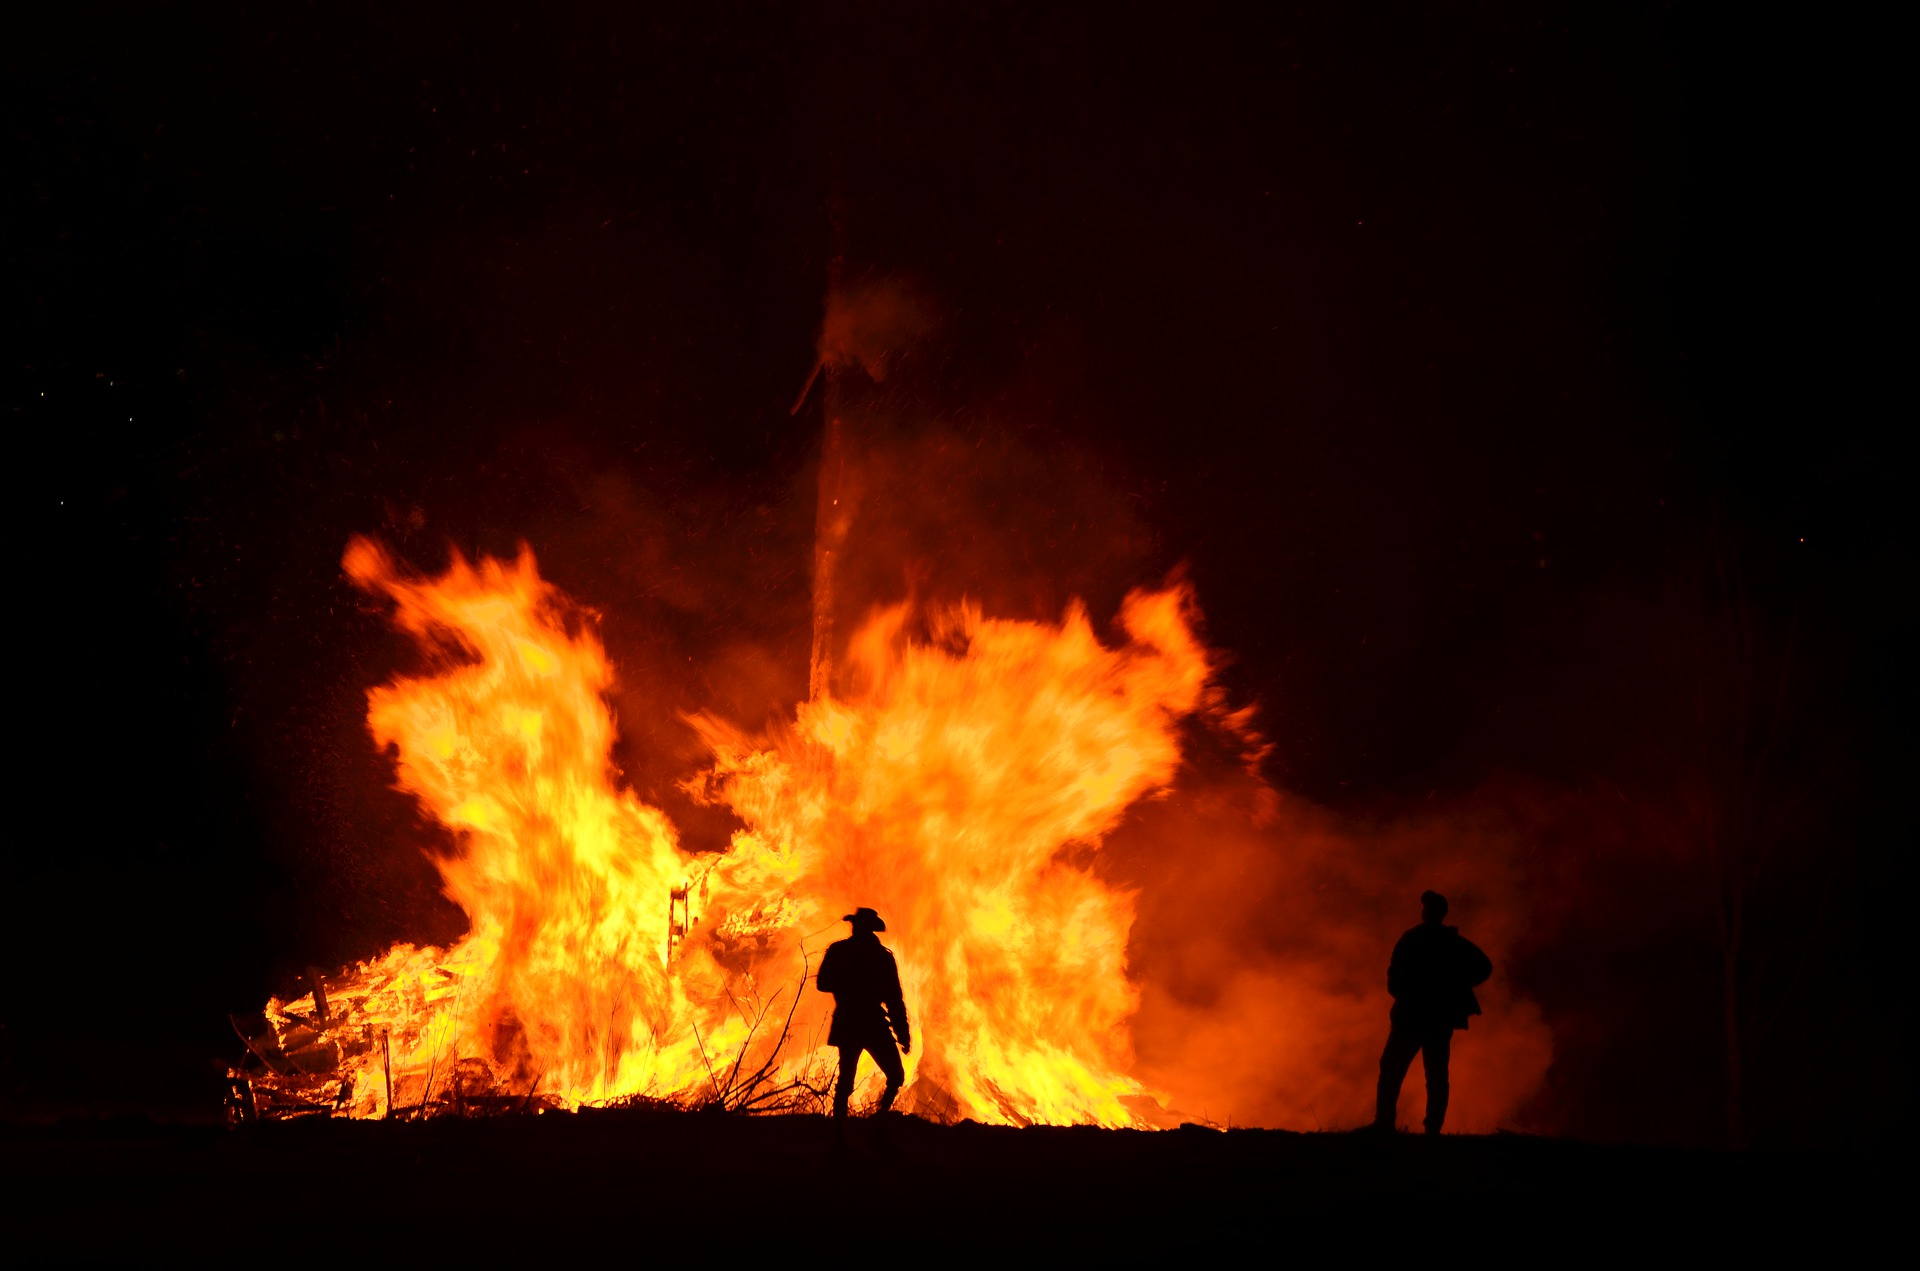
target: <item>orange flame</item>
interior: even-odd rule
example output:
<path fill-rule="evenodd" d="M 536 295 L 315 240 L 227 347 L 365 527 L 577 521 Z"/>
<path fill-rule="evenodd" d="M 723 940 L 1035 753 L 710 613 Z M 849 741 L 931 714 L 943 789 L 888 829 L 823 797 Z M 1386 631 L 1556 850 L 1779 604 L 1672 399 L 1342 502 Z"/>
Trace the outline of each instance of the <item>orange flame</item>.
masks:
<path fill-rule="evenodd" d="M 1210 668 L 1192 629 L 1190 595 L 1178 588 L 1129 596 L 1120 618 L 1129 643 L 1115 651 L 1102 646 L 1078 605 L 1057 626 L 987 619 L 968 606 L 938 616 L 925 643 L 905 637 L 906 607 L 879 612 L 852 643 L 857 692 L 847 700 L 817 699 L 802 706 L 793 727 L 757 746 L 711 717 L 696 721 L 718 760 L 704 781 L 749 824 L 715 873 L 729 885 L 715 894 L 721 908 L 760 904 L 775 877 L 796 906 L 781 921 L 817 925 L 856 903 L 874 903 L 891 919 L 909 1003 L 917 1003 L 927 1041 L 908 1107 L 983 1120 L 1131 1123 L 1127 1020 L 1138 1003 L 1124 963 L 1133 899 L 1102 884 L 1084 861 L 1134 800 L 1169 782 L 1180 759 L 1174 726 L 1201 703 Z"/>
<path fill-rule="evenodd" d="M 459 853 L 438 861 L 447 893 L 470 916 L 470 934 L 446 950 L 400 945 L 328 986 L 325 1013 L 313 997 L 268 1003 L 283 1055 L 325 1054 L 305 1092 L 367 1117 L 451 1097 L 540 1097 L 567 1105 L 641 1096 L 693 1100 L 724 1096 L 743 1070 L 776 1073 L 777 1085 L 816 1089 L 833 1053 L 817 1046 L 829 1003 L 799 988 L 840 914 L 865 903 L 886 914 L 919 1039 L 904 1106 L 945 1119 L 1134 1124 L 1145 1092 L 1132 1078 L 1128 1023 L 1139 998 L 1125 971 L 1133 898 L 1102 883 L 1089 860 L 1132 803 L 1168 785 L 1179 762 L 1178 722 L 1209 703 L 1210 658 L 1195 634 L 1192 597 L 1184 586 L 1129 595 L 1119 619 L 1126 642 L 1108 649 L 1077 604 L 1056 624 L 994 620 L 967 606 L 932 615 L 916 639 L 906 605 L 876 613 L 852 641 L 848 696 L 815 698 L 767 737 L 751 737 L 711 715 L 691 720 L 715 758 L 686 788 L 731 807 L 747 826 L 722 855 L 684 853 L 666 816 L 619 787 L 613 767 L 612 669 L 587 617 L 540 577 L 530 550 L 513 562 L 456 560 L 439 579 L 409 577 L 376 544 L 355 538 L 343 563 L 355 583 L 387 596 L 432 663 L 429 675 L 399 678 L 369 694 L 372 737 L 395 753 L 398 784 L 458 837 Z"/>

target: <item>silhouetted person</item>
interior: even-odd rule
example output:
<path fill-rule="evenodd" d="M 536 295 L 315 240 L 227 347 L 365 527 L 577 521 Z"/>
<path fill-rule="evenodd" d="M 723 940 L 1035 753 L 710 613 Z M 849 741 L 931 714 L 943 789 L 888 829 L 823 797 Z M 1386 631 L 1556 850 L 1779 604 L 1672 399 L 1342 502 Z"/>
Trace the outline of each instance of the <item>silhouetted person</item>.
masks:
<path fill-rule="evenodd" d="M 1482 1013 L 1474 988 L 1489 979 L 1493 966 L 1485 954 L 1454 927 L 1443 924 L 1449 904 L 1441 894 L 1429 890 L 1422 895 L 1422 923 L 1402 935 L 1393 952 L 1388 973 L 1388 989 L 1393 998 L 1390 1035 L 1380 1060 L 1375 1129 L 1394 1130 L 1397 1102 L 1403 1081 L 1416 1052 L 1423 1058 L 1427 1092 L 1425 1131 L 1432 1136 L 1440 1132 L 1448 1105 L 1451 1032 L 1468 1027 L 1468 1017 Z"/>
<path fill-rule="evenodd" d="M 880 1115 L 888 1111 L 905 1078 L 900 1052 L 911 1052 L 909 1024 L 894 956 L 876 938 L 886 925 L 873 909 L 862 907 L 843 919 L 853 926 L 853 935 L 828 947 L 815 980 L 820 991 L 834 995 L 835 1007 L 828 1042 L 840 1050 L 834 1109 L 836 1124 L 844 1124 L 862 1050 L 871 1055 L 887 1080 L 877 1111 Z"/>

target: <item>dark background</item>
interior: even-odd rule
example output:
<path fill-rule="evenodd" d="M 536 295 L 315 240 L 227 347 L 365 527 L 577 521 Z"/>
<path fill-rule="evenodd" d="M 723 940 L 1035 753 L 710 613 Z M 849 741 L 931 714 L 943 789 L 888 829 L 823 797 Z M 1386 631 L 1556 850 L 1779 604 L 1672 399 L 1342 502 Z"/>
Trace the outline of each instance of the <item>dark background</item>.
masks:
<path fill-rule="evenodd" d="M 933 7 L 701 5 L 608 22 L 351 15 L 332 5 L 224 12 L 64 11 L 10 37 L 5 57 L 6 399 L 14 478 L 16 806 L 6 854 L 3 1097 L 13 1115 L 134 1109 L 206 1113 L 233 1043 L 225 1021 L 301 972 L 458 929 L 419 846 L 433 844 L 365 741 L 362 698 L 407 652 L 337 568 L 348 535 L 373 532 L 423 568 L 529 540 L 550 577 L 600 611 L 624 679 L 622 765 L 659 802 L 693 755 L 673 712 L 708 707 L 751 721 L 802 693 L 819 396 L 794 418 L 836 249 L 851 278 L 905 278 L 937 321 L 888 390 L 919 408 L 889 471 L 934 473 L 1001 548 L 970 582 L 1045 617 L 1077 593 L 1104 619 L 1125 587 L 1188 567 L 1235 697 L 1263 705 L 1275 784 L 1356 819 L 1496 788 L 1647 808 L 1652 824 L 1693 780 L 1757 822 L 1793 787 L 1786 864 L 1764 870 L 1758 997 L 1789 1023 L 1756 1043 L 1745 1138 L 1814 1142 L 1877 1132 L 1908 1114 L 1893 1048 L 1908 1018 L 1894 934 L 1907 849 L 1912 575 L 1884 381 L 1895 332 L 1878 305 L 1891 203 L 1875 126 L 1892 101 L 1862 32 L 1775 29 L 1657 5 Z M 1715 944 L 1698 860 L 1568 829 L 1546 824 L 1533 882 L 1547 935 L 1518 975 L 1562 1039 L 1546 1124 L 1576 1134 L 1704 1141 L 1723 1135 Z M 1753 689 L 1760 722 L 1691 747 L 1703 677 Z"/>

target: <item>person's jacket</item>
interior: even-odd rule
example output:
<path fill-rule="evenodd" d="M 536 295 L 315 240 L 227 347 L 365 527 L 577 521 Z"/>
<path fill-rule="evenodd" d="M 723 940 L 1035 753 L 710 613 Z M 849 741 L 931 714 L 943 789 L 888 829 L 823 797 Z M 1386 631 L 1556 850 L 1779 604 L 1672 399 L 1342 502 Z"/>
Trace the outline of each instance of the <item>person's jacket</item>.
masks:
<path fill-rule="evenodd" d="M 1388 988 L 1395 1001 L 1392 1013 L 1394 1023 L 1417 1028 L 1466 1029 L 1470 1016 L 1482 1013 L 1474 989 L 1492 975 L 1492 964 L 1484 952 L 1460 934 L 1455 927 L 1434 923 L 1423 923 L 1404 933 L 1394 948 L 1388 972 Z"/>
<path fill-rule="evenodd" d="M 828 1040 L 830 1045 L 856 1044 L 885 1039 L 889 1032 L 903 1049 L 911 1045 L 908 1019 L 895 958 L 870 931 L 829 945 L 815 979 L 820 991 L 834 995 L 835 1008 Z"/>

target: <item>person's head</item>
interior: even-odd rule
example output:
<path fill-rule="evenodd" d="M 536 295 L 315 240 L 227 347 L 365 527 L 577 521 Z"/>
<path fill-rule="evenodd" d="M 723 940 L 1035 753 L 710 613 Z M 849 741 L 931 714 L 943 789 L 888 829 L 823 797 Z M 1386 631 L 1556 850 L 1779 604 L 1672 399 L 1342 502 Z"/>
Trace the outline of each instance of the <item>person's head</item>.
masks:
<path fill-rule="evenodd" d="M 1447 898 L 1435 891 L 1429 890 L 1421 895 L 1421 906 L 1422 918 L 1424 922 L 1437 924 L 1443 922 L 1449 910 Z"/>
<path fill-rule="evenodd" d="M 859 907 L 851 914 L 844 916 L 844 920 L 850 923 L 855 934 L 882 932 L 886 930 L 886 925 L 874 909 L 867 907 Z"/>

